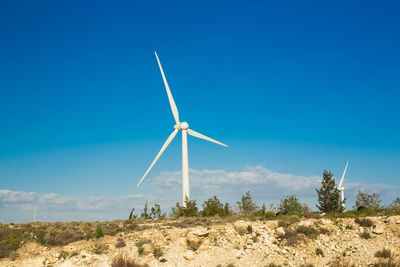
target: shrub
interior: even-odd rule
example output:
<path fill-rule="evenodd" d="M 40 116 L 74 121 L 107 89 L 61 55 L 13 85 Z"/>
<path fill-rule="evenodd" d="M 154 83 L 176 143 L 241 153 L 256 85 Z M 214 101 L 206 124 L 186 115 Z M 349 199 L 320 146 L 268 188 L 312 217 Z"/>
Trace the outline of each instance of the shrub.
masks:
<path fill-rule="evenodd" d="M 238 201 L 237 204 L 241 215 L 248 215 L 254 212 L 257 208 L 257 204 L 253 201 L 250 191 L 247 191 L 245 195 L 243 197 L 242 195 L 241 201 Z"/>
<path fill-rule="evenodd" d="M 108 245 L 101 243 L 96 243 L 92 248 L 92 252 L 96 254 L 102 254 L 108 250 Z"/>
<path fill-rule="evenodd" d="M 351 230 L 353 229 L 353 226 L 349 224 L 350 225 L 346 225 L 346 229 Z"/>
<path fill-rule="evenodd" d="M 275 212 L 271 210 L 269 210 L 265 212 L 265 217 L 268 219 L 275 218 L 276 216 Z"/>
<path fill-rule="evenodd" d="M 95 233 L 96 238 L 99 238 L 104 236 L 102 227 L 101 226 L 97 226 L 96 229 L 96 235 Z"/>
<path fill-rule="evenodd" d="M 359 208 L 357 207 L 362 207 L 369 208 L 377 210 L 382 208 L 380 204 L 381 202 L 381 200 L 379 198 L 379 194 L 374 193 L 372 194 L 368 193 L 370 192 L 366 190 L 367 191 L 358 191 L 357 196 L 357 198 L 354 206 L 352 207 L 355 209 Z"/>
<path fill-rule="evenodd" d="M 111 263 L 111 267 L 141 267 L 141 265 L 136 263 L 134 260 L 129 258 L 124 255 L 121 254 L 115 257 L 114 257 Z"/>
<path fill-rule="evenodd" d="M 285 199 L 281 200 L 278 210 L 280 211 L 278 212 L 290 214 L 304 215 L 305 213 L 308 209 L 305 205 L 301 204 L 298 199 L 295 195 L 289 195 L 291 196 L 287 196 Z"/>
<path fill-rule="evenodd" d="M 364 233 L 360 234 L 360 237 L 364 239 L 370 239 L 371 237 L 370 233 L 368 232 L 362 232 Z"/>
<path fill-rule="evenodd" d="M 382 258 L 390 258 L 392 253 L 391 252 L 389 249 L 383 248 L 382 250 L 378 251 L 375 253 L 375 257 Z"/>
<path fill-rule="evenodd" d="M 215 196 L 211 197 L 213 198 L 210 198 L 202 204 L 203 210 L 201 211 L 201 215 L 204 216 L 213 216 L 217 214 L 220 216 L 224 216 L 226 215 L 225 213 L 224 206 L 219 199 Z"/>
<path fill-rule="evenodd" d="M 126 245 L 125 241 L 121 238 L 119 238 L 118 237 L 117 242 L 115 246 L 118 248 L 125 247 Z"/>
<path fill-rule="evenodd" d="M 198 210 L 196 202 L 196 200 L 189 200 L 186 196 L 185 202 L 185 206 L 180 206 L 179 202 L 177 202 L 175 207 L 172 208 L 172 216 L 176 218 L 183 217 L 194 217 L 198 216 Z"/>
<path fill-rule="evenodd" d="M 363 227 L 372 227 L 374 225 L 372 221 L 373 220 L 371 220 L 367 218 L 357 218 L 356 217 L 355 222 L 358 224 Z"/>
<path fill-rule="evenodd" d="M 161 218 L 161 209 L 159 204 L 153 204 L 155 205 L 151 208 L 151 212 L 150 214 L 152 218 Z"/>
<path fill-rule="evenodd" d="M 297 233 L 302 234 L 303 234 L 309 238 L 314 239 L 318 237 L 319 233 L 317 229 L 313 227 L 307 226 L 298 226 L 296 230 Z"/>
<path fill-rule="evenodd" d="M 316 255 L 320 256 L 324 256 L 324 254 L 321 248 L 316 248 L 315 252 L 316 254 Z"/>
<path fill-rule="evenodd" d="M 155 247 L 153 250 L 153 256 L 157 259 L 158 259 L 163 256 L 163 252 L 161 248 L 159 247 Z"/>

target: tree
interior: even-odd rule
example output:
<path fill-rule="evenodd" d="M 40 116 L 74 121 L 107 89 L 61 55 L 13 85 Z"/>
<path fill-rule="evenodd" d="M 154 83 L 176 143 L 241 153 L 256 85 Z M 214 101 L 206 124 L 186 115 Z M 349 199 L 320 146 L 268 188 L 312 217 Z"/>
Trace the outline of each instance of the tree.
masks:
<path fill-rule="evenodd" d="M 135 218 L 137 218 L 137 216 L 133 214 L 134 210 L 134 209 L 133 207 L 131 211 L 128 219 L 131 220 Z"/>
<path fill-rule="evenodd" d="M 224 206 L 224 212 L 225 216 L 229 216 L 233 215 L 234 212 L 233 211 L 229 203 L 227 201 Z"/>
<path fill-rule="evenodd" d="M 399 207 L 400 207 L 400 197 L 396 198 L 392 203 L 391 206 L 392 208 Z"/>
<path fill-rule="evenodd" d="M 248 190 L 244 196 L 242 196 L 241 201 L 238 201 L 237 203 L 239 210 L 242 215 L 248 215 L 252 213 L 258 209 L 257 205 L 253 200 L 249 191 Z"/>
<path fill-rule="evenodd" d="M 155 205 L 151 208 L 151 212 L 150 214 L 152 218 L 160 218 L 161 216 L 161 209 L 159 204 L 153 204 Z"/>
<path fill-rule="evenodd" d="M 175 207 L 172 207 L 172 216 L 177 218 L 182 217 L 194 217 L 198 216 L 198 210 L 196 202 L 196 200 L 189 200 L 186 196 L 185 201 L 185 206 L 180 206 L 179 202 L 177 202 Z"/>
<path fill-rule="evenodd" d="M 323 174 L 323 178 L 321 182 L 321 188 L 316 190 L 318 197 L 318 201 L 319 205 L 316 205 L 318 209 L 322 212 L 330 213 L 335 212 L 343 212 L 344 210 L 343 204 L 345 203 L 346 199 L 342 203 L 340 200 L 340 191 L 338 190 L 332 173 L 326 170 L 324 170 Z"/>
<path fill-rule="evenodd" d="M 217 214 L 220 216 L 224 216 L 224 206 L 219 199 L 215 196 L 211 197 L 213 198 L 210 198 L 202 204 L 203 210 L 201 211 L 201 215 L 206 217 L 213 216 Z"/>
<path fill-rule="evenodd" d="M 152 217 L 148 214 L 148 204 L 147 199 L 145 205 L 142 215 L 141 213 L 141 218 L 148 219 Z"/>
<path fill-rule="evenodd" d="M 308 210 L 308 209 L 305 205 L 300 203 L 298 199 L 295 195 L 292 195 L 288 196 L 284 199 L 280 201 L 279 208 L 278 207 L 279 212 L 284 213 L 293 214 L 304 215 Z"/>
<path fill-rule="evenodd" d="M 379 198 L 379 194 L 373 193 L 374 194 L 370 194 L 368 190 L 364 190 L 366 191 L 358 191 L 357 194 L 357 198 L 354 206 L 352 207 L 355 209 L 359 208 L 357 207 L 362 207 L 374 209 L 381 209 L 380 202 L 381 204 L 381 200 Z"/>

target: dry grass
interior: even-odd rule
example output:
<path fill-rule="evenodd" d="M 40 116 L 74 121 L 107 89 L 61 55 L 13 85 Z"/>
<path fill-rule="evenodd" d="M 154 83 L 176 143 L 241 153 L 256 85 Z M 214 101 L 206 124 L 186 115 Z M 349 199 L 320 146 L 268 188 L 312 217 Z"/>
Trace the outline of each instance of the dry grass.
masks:
<path fill-rule="evenodd" d="M 111 265 L 113 267 L 140 267 L 143 266 L 137 263 L 132 259 L 127 257 L 126 255 L 121 254 L 119 255 L 118 255 L 112 260 Z"/>
<path fill-rule="evenodd" d="M 355 222 L 358 224 L 363 227 L 372 227 L 374 225 L 372 221 L 373 220 L 371 220 L 367 218 L 357 218 L 356 217 Z"/>

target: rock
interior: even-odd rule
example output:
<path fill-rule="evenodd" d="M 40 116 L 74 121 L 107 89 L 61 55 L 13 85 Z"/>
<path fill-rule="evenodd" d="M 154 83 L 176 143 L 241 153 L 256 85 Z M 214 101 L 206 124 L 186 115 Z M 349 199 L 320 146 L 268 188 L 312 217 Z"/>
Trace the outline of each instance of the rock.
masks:
<path fill-rule="evenodd" d="M 237 236 L 237 234 L 235 230 L 233 229 L 229 229 L 225 234 L 226 239 L 229 241 L 233 241 Z"/>
<path fill-rule="evenodd" d="M 299 226 L 309 227 L 313 225 L 313 221 L 309 220 L 303 220 L 305 221 L 301 221 L 296 225 Z"/>
<path fill-rule="evenodd" d="M 252 223 L 248 222 L 242 220 L 241 220 L 234 222 L 234 226 L 238 233 L 242 235 L 243 234 L 247 233 L 248 227 L 252 225 L 250 224 Z"/>
<path fill-rule="evenodd" d="M 379 227 L 375 227 L 377 228 L 374 228 L 372 232 L 375 234 L 379 235 L 383 233 L 384 232 L 383 228 Z"/>
<path fill-rule="evenodd" d="M 152 253 L 153 250 L 151 245 L 149 244 L 144 244 L 143 247 L 143 253 L 148 254 L 148 253 Z"/>
<path fill-rule="evenodd" d="M 282 249 L 281 252 L 283 254 L 287 254 L 288 253 L 286 249 Z"/>
<path fill-rule="evenodd" d="M 265 223 L 267 227 L 267 228 L 271 229 L 275 229 L 278 228 L 279 225 L 277 220 L 273 220 L 269 221 L 266 221 Z"/>
<path fill-rule="evenodd" d="M 188 250 L 184 253 L 183 257 L 187 260 L 190 261 L 195 259 L 195 258 L 194 254 L 192 250 Z"/>
<path fill-rule="evenodd" d="M 281 237 L 285 235 L 285 231 L 284 231 L 283 227 L 279 227 L 276 229 L 276 233 L 278 237 Z"/>
<path fill-rule="evenodd" d="M 199 248 L 203 241 L 209 234 L 209 233 L 207 230 L 203 229 L 197 229 L 190 231 L 186 236 L 186 241 L 188 245 L 192 248 L 197 249 Z"/>

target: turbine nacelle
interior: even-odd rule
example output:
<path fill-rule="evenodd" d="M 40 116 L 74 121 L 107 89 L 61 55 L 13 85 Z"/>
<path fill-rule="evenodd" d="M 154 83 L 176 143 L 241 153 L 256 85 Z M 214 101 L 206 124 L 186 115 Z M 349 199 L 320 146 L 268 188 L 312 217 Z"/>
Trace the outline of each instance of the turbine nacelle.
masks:
<path fill-rule="evenodd" d="M 187 122 L 182 122 L 177 124 L 174 126 L 174 130 L 175 129 L 180 131 L 189 129 L 189 126 Z"/>

